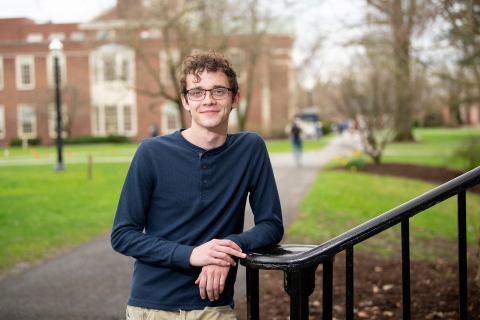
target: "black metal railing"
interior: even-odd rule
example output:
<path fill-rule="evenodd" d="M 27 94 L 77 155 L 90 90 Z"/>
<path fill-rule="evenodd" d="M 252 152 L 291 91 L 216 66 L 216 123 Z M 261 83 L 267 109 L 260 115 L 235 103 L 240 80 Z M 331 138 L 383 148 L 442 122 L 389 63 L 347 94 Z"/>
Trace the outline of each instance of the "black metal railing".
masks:
<path fill-rule="evenodd" d="M 354 228 L 318 246 L 300 245 L 281 245 L 271 249 L 259 252 L 251 252 L 240 263 L 246 267 L 247 291 L 247 315 L 249 320 L 259 320 L 259 269 L 283 270 L 285 274 L 285 290 L 290 296 L 290 320 L 307 320 L 309 316 L 308 300 L 315 287 L 315 271 L 319 264 L 323 264 L 323 319 L 332 319 L 333 297 L 333 264 L 336 253 L 346 251 L 346 320 L 354 319 L 354 279 L 353 275 L 354 267 L 353 257 L 355 245 L 396 225 L 401 222 L 402 266 L 402 288 L 403 320 L 411 319 L 410 290 L 410 255 L 409 232 L 409 218 L 457 194 L 458 200 L 458 210 L 457 214 L 458 230 L 459 318 L 467 320 L 467 252 L 466 229 L 466 190 L 480 183 L 480 167 L 476 168 L 436 188 Z"/>

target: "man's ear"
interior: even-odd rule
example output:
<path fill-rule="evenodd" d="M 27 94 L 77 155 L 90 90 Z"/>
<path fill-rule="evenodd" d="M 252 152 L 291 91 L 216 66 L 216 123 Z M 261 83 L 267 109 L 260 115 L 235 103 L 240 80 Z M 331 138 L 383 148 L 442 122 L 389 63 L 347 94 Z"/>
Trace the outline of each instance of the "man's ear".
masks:
<path fill-rule="evenodd" d="M 182 94 L 181 97 L 183 107 L 188 111 L 190 111 L 190 108 L 187 100 L 185 96 L 185 95 Z"/>
<path fill-rule="evenodd" d="M 237 92 L 233 99 L 232 104 L 232 109 L 235 109 L 238 105 L 240 101 L 240 96 L 241 96 L 239 91 L 237 91 Z"/>

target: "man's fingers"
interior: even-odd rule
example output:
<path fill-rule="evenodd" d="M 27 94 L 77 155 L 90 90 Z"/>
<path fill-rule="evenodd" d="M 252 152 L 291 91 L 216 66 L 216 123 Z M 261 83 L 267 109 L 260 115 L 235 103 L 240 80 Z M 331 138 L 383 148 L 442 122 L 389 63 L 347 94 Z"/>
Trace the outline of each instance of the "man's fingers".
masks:
<path fill-rule="evenodd" d="M 230 240 L 221 239 L 219 240 L 213 240 L 217 243 L 222 246 L 230 247 L 236 251 L 237 251 L 241 252 L 242 250 L 236 243 Z"/>
<path fill-rule="evenodd" d="M 204 277 L 203 278 L 202 273 L 197 280 L 196 282 L 196 284 L 198 280 L 200 295 L 202 299 L 205 299 L 207 297 L 206 290 L 206 277 Z"/>
<path fill-rule="evenodd" d="M 190 256 L 189 261 L 191 265 L 196 266 L 204 266 L 209 264 L 213 264 L 221 266 L 228 266 L 230 265 L 235 266 L 236 264 L 232 257 L 243 258 L 247 256 L 241 252 L 241 248 L 231 240 L 222 240 L 214 239 L 200 246 L 194 248 Z M 222 262 L 225 261 L 226 263 Z"/>
<path fill-rule="evenodd" d="M 214 248 L 215 251 L 223 252 L 229 255 L 232 255 L 241 258 L 245 258 L 246 254 L 243 253 L 241 248 L 234 242 L 230 240 L 217 240 L 215 244 L 219 245 Z"/>

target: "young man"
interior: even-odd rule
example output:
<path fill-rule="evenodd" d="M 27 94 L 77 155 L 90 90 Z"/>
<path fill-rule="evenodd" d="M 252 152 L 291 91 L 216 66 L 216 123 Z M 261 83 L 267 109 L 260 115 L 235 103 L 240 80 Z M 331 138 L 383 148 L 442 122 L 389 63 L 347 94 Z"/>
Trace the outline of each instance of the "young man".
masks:
<path fill-rule="evenodd" d="M 182 105 L 192 115 L 191 127 L 167 135 L 146 139 L 141 142 L 130 165 L 121 194 L 111 235 L 112 246 L 116 251 L 136 259 L 129 298 L 127 304 L 127 319 L 235 319 L 232 309 L 234 305 L 233 294 L 238 258 L 244 258 L 247 251 L 269 247 L 278 243 L 284 235 L 280 203 L 271 165 L 263 139 L 256 133 L 227 134 L 229 113 L 238 106 L 240 97 L 236 75 L 230 62 L 220 54 L 211 52 L 191 55 L 184 60 L 181 81 Z M 244 215 L 247 196 L 254 215 L 255 227 L 243 233 Z"/>

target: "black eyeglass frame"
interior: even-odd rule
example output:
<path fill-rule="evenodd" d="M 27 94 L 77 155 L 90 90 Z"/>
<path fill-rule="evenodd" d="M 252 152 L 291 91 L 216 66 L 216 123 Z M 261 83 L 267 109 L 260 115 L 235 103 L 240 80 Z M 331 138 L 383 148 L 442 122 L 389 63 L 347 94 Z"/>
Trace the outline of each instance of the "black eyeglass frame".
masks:
<path fill-rule="evenodd" d="M 232 91 L 232 88 L 220 87 L 215 87 L 217 88 L 209 89 L 193 89 L 187 90 L 185 91 L 185 95 L 192 101 L 202 101 L 205 99 L 207 92 L 208 91 L 209 91 L 213 99 L 218 100 L 223 100 L 227 98 L 228 96 L 228 92 Z M 187 93 L 192 90 L 205 90 L 203 98 L 199 100 L 194 100 L 190 98 L 189 94 Z M 212 90 L 216 90 L 217 89 L 227 89 L 227 94 L 225 98 L 221 98 L 219 99 L 215 98 L 211 92 Z"/>

